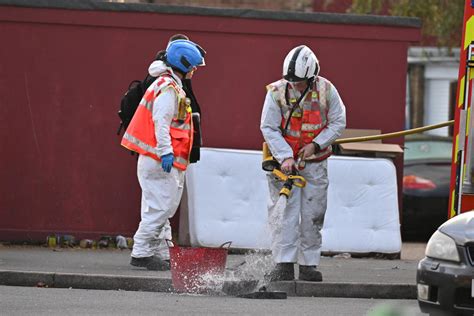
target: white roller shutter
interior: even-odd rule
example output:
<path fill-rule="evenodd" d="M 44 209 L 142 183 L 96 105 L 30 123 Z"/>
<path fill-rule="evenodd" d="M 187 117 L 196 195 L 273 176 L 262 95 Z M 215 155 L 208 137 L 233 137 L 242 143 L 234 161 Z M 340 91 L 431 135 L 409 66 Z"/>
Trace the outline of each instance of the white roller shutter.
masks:
<path fill-rule="evenodd" d="M 424 114 L 424 125 L 430 125 L 444 122 L 449 120 L 449 110 L 450 82 L 457 79 L 457 72 L 458 70 L 455 65 L 450 66 L 434 65 L 427 65 L 425 72 L 425 91 Z M 428 134 L 446 136 L 448 135 L 448 127 L 438 129 L 427 132 Z"/>

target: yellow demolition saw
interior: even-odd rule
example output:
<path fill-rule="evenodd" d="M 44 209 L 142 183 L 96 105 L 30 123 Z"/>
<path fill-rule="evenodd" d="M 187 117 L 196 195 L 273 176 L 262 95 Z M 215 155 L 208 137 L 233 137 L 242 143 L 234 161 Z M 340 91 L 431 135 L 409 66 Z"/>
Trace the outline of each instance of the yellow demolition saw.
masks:
<path fill-rule="evenodd" d="M 263 142 L 263 154 L 262 169 L 266 171 L 270 172 L 275 176 L 281 181 L 283 182 L 283 186 L 279 194 L 284 195 L 289 199 L 293 185 L 297 187 L 302 188 L 306 186 L 306 180 L 301 176 L 296 173 L 288 175 L 281 171 L 279 163 L 275 160 L 270 151 L 267 144 Z"/>

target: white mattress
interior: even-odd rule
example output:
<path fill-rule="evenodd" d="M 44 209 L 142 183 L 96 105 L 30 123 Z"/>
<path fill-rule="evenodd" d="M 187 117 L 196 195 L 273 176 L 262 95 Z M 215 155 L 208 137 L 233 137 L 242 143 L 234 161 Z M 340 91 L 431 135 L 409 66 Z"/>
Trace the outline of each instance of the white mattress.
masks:
<path fill-rule="evenodd" d="M 247 248 L 268 249 L 270 245 L 270 236 L 267 224 L 267 206 L 268 190 L 265 173 L 261 168 L 262 152 L 258 151 L 202 148 L 200 161 L 190 166 L 186 175 L 187 201 L 186 211 L 182 213 L 188 222 L 187 235 L 191 245 L 216 247 L 227 241 L 232 241 L 232 248 Z M 397 188 L 395 167 L 390 160 L 377 158 L 361 158 L 334 156 L 329 159 L 329 179 L 328 206 L 323 231 L 323 251 L 361 253 L 373 252 L 384 253 L 398 253 L 401 249 L 401 242 L 397 195 Z M 180 236 L 184 232 L 180 226 Z"/>

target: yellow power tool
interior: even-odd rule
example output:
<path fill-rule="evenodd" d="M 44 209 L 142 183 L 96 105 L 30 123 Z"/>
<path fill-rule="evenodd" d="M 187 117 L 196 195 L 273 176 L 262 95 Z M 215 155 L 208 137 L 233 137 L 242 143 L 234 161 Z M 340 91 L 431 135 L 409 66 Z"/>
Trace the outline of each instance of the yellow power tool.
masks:
<path fill-rule="evenodd" d="M 280 166 L 278 162 L 274 158 L 268 148 L 267 144 L 263 142 L 263 157 L 262 166 L 263 170 L 270 172 L 280 180 L 284 182 L 283 187 L 280 191 L 280 195 L 284 195 L 289 199 L 293 185 L 297 187 L 302 188 L 306 186 L 306 180 L 301 176 L 296 174 L 292 174 L 288 175 L 284 173 L 280 170 Z"/>

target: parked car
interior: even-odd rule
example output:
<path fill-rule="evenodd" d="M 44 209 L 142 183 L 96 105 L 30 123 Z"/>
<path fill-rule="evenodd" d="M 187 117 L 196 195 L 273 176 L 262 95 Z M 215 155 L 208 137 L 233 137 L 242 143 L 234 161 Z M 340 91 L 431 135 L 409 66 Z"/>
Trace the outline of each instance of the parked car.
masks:
<path fill-rule="evenodd" d="M 401 230 L 403 240 L 428 240 L 437 227 L 447 220 L 448 216 L 448 206 L 451 168 L 452 138 L 427 135 L 411 135 L 405 138 L 404 162 L 403 185 L 403 205 L 401 221 Z"/>
<path fill-rule="evenodd" d="M 417 272 L 417 293 L 419 305 L 422 312 L 432 315 L 474 315 L 474 211 L 469 211 L 453 218 L 442 224 L 430 238 L 425 251 L 426 257 L 419 262 Z"/>

